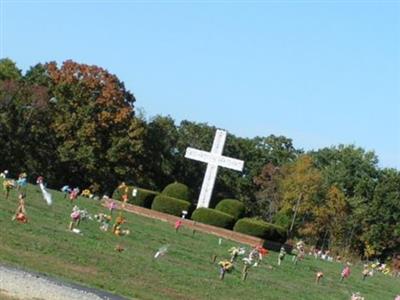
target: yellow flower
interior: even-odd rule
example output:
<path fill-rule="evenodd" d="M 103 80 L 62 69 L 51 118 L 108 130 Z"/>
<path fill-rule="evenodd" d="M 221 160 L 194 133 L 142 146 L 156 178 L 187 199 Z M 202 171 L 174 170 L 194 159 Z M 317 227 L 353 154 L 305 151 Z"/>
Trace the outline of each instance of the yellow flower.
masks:
<path fill-rule="evenodd" d="M 219 266 L 227 271 L 231 271 L 233 269 L 233 265 L 230 261 L 224 260 L 225 261 L 220 261 L 218 264 Z"/>

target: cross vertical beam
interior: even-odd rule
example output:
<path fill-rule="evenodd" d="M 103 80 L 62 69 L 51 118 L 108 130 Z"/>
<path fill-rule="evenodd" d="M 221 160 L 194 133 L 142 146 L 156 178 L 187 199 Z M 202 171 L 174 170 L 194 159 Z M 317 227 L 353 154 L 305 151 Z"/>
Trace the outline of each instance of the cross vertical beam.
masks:
<path fill-rule="evenodd" d="M 212 147 L 211 152 L 207 152 L 189 147 L 186 150 L 185 157 L 191 159 L 207 163 L 207 167 L 205 175 L 203 181 L 200 194 L 198 201 L 197 208 L 204 207 L 208 208 L 211 199 L 212 193 L 215 183 L 216 176 L 218 171 L 218 167 L 220 166 L 240 171 L 243 169 L 244 161 L 227 157 L 222 155 L 223 150 L 226 138 L 226 131 L 220 130 L 218 129 L 216 132 Z"/>

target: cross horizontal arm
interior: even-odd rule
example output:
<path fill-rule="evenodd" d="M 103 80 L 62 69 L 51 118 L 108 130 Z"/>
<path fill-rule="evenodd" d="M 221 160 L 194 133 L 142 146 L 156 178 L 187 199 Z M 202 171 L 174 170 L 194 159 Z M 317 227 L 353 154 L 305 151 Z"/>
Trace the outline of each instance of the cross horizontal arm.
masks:
<path fill-rule="evenodd" d="M 204 151 L 188 147 L 186 150 L 185 157 L 191 159 L 223 167 L 239 171 L 243 170 L 244 161 L 239 160 L 220 155 L 216 155 L 209 152 Z"/>
<path fill-rule="evenodd" d="M 218 164 L 219 166 L 231 169 L 238 171 L 243 171 L 244 161 L 228 157 L 224 156 L 220 156 L 218 160 Z"/>

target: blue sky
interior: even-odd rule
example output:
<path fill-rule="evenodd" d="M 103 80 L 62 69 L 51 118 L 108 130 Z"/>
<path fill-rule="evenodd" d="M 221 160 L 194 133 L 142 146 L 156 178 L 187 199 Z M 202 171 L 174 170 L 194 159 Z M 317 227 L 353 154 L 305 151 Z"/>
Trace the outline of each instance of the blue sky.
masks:
<path fill-rule="evenodd" d="M 136 106 L 142 108 L 149 117 L 159 114 L 170 115 L 178 122 L 183 119 L 200 122 L 207 122 L 242 137 L 266 136 L 270 134 L 284 135 L 293 139 L 295 146 L 307 150 L 340 144 L 355 144 L 378 154 L 381 167 L 400 167 L 400 1 L 253 1 L 246 2 L 218 1 L 35 1 L 1 0 L 0 57 L 11 57 L 24 71 L 38 62 L 73 60 L 104 67 L 119 77 L 137 98 Z"/>

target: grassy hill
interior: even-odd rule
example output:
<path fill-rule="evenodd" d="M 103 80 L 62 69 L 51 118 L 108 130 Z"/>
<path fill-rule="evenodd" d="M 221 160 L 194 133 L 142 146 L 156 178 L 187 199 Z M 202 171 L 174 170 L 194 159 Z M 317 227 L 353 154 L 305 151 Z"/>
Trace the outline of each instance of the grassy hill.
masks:
<path fill-rule="evenodd" d="M 277 267 L 277 253 L 271 252 L 259 267 L 251 269 L 247 281 L 241 281 L 242 262 L 236 263 L 237 268 L 231 273 L 226 275 L 224 281 L 218 280 L 219 272 L 218 267 L 211 262 L 211 256 L 216 253 L 219 257 L 229 258 L 227 250 L 237 243 L 224 240 L 222 245 L 218 245 L 218 237 L 200 233 L 192 235 L 192 231 L 184 228 L 178 233 L 167 223 L 135 215 L 124 213 L 127 221 L 124 227 L 131 230 L 131 234 L 124 237 L 118 237 L 109 232 L 102 232 L 97 221 L 84 221 L 79 225 L 83 235 L 74 234 L 67 230 L 72 206 L 58 191 L 50 191 L 53 196 L 53 205 L 49 206 L 44 201 L 38 187 L 29 185 L 27 191 L 26 208 L 30 223 L 22 224 L 10 221 L 17 206 L 17 191 L 12 191 L 8 201 L 2 192 L 0 198 L 0 262 L 12 265 L 16 265 L 89 286 L 107 290 L 129 298 L 150 299 L 318 299 L 349 299 L 352 292 L 360 292 L 368 299 L 393 300 L 396 294 L 400 292 L 400 279 L 379 274 L 362 282 L 360 266 L 353 267 L 349 281 L 339 282 L 340 272 L 342 268 L 340 264 L 321 261 L 308 257 L 296 266 L 292 264 L 291 259 L 288 255 L 281 266 Z M 85 208 L 92 214 L 107 211 L 94 200 L 79 198 L 76 203 L 81 209 Z M 168 253 L 157 261 L 153 257 L 158 248 L 168 244 Z M 319 286 L 314 283 L 315 271 L 324 271 L 325 276 Z M 127 249 L 119 254 L 114 249 L 119 242 Z"/>

